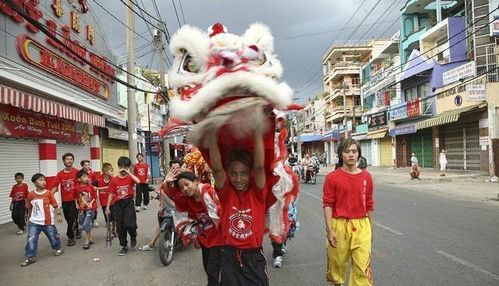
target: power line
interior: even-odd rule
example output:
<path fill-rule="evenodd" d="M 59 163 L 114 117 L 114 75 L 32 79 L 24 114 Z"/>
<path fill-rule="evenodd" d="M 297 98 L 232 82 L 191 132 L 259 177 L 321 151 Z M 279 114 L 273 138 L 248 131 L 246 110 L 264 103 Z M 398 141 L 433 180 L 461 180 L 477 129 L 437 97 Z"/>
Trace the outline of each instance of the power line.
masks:
<path fill-rule="evenodd" d="M 46 26 L 42 24 L 28 15 L 25 10 L 21 8 L 11 0 L 2 0 L 13 10 L 20 15 L 30 23 L 40 30 L 41 32 L 54 41 L 60 46 L 65 48 L 65 50 L 92 68 L 111 78 L 115 81 L 135 90 L 145 92 L 151 92 L 136 87 L 122 80 L 115 76 L 108 73 L 92 63 L 84 57 L 83 57 L 71 49 L 64 43 L 49 31 Z M 118 69 L 130 74 L 139 79 L 145 81 L 137 76 L 124 70 L 118 66 L 112 63 L 105 59 L 101 58 L 103 60 Z M 56 32 L 57 34 L 62 35 L 60 33 Z"/>
<path fill-rule="evenodd" d="M 163 21 L 161 21 L 164 27 L 166 32 L 165 37 L 166 35 L 166 41 L 169 45 L 170 39 L 171 37 L 167 26 L 165 22 Z M 156 0 L 152 0 L 157 16 L 162 20 L 164 18 L 161 15 L 159 8 L 158 8 Z M 143 6 L 144 6 L 142 0 L 141 1 Z"/>
<path fill-rule="evenodd" d="M 137 7 L 140 11 L 144 13 L 157 22 L 161 22 L 161 20 L 157 18 L 156 18 L 152 15 L 146 10 L 144 5 L 143 4 L 144 8 L 140 7 L 137 3 L 134 2 L 136 1 L 132 1 L 132 4 Z M 123 3 L 125 3 L 121 0 L 119 0 Z M 142 4 L 144 3 L 141 0 Z"/>
<path fill-rule="evenodd" d="M 140 9 L 141 14 L 140 14 L 133 9 L 133 7 L 129 6 L 124 0 L 120 0 L 124 5 L 145 22 L 149 24 L 157 29 L 161 31 L 163 31 L 162 29 L 158 27 L 153 24 L 142 15 L 141 15 L 143 11 L 141 10 Z M 132 3 L 134 2 L 133 0 Z"/>
<path fill-rule="evenodd" d="M 177 10 L 174 0 L 172 0 L 172 2 L 174 9 L 177 20 L 179 27 L 180 28 L 182 26 L 180 22 L 179 16 Z"/>
<path fill-rule="evenodd" d="M 394 0 L 388 8 L 383 12 L 381 16 L 378 17 L 374 24 L 369 27 L 364 33 L 353 45 L 355 45 L 359 43 L 361 39 L 362 39 L 368 34 L 371 29 L 375 28 L 378 23 L 389 10 L 391 7 L 390 13 L 392 12 L 395 7 L 396 9 L 395 3 L 399 0 Z"/>
<path fill-rule="evenodd" d="M 368 13 L 363 19 L 361 22 L 362 23 L 368 18 L 378 5 L 381 1 L 382 0 L 378 0 Z M 351 34 L 346 41 L 347 42 L 349 41 L 347 40 L 351 40 L 350 39 L 357 31 L 360 27 L 361 26 L 357 26 L 357 27 Z"/>
<path fill-rule="evenodd" d="M 184 16 L 183 6 L 181 0 L 178 0 L 180 7 L 180 9 L 184 25 L 186 24 L 185 15 Z"/>

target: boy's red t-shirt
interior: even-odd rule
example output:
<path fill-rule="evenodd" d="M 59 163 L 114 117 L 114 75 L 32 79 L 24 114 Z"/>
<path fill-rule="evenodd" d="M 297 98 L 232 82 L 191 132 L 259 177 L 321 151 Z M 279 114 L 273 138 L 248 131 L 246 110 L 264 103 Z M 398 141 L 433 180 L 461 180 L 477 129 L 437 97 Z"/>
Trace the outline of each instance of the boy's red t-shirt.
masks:
<path fill-rule="evenodd" d="M 17 202 L 18 201 L 22 201 L 26 199 L 29 193 L 28 186 L 28 185 L 24 183 L 20 183 L 22 184 L 15 184 L 12 188 L 10 195 L 9 195 L 12 200 Z"/>
<path fill-rule="evenodd" d="M 236 191 L 228 179 L 227 179 L 223 188 L 218 192 L 222 207 L 221 226 L 222 238 L 225 244 L 237 248 L 244 249 L 261 248 L 263 243 L 263 239 L 265 228 L 266 202 L 268 191 L 267 187 L 259 191 L 255 185 L 250 185 L 249 189 L 245 191 Z"/>
<path fill-rule="evenodd" d="M 148 178 L 148 174 L 149 168 L 148 164 L 144 162 L 139 162 L 141 163 L 136 163 L 134 166 L 134 173 L 132 173 L 140 179 L 140 183 L 145 183 Z"/>
<path fill-rule="evenodd" d="M 95 176 L 95 180 L 97 183 L 97 188 L 101 188 L 106 187 L 106 189 L 103 189 L 99 190 L 99 201 L 101 205 L 101 206 L 106 207 L 108 202 L 109 194 L 109 186 L 113 177 L 111 177 L 107 184 L 104 180 L 104 176 L 102 175 L 98 175 L 100 176 Z M 110 205 L 114 204 L 115 199 L 114 198 Z"/>
<path fill-rule="evenodd" d="M 189 217 L 189 218 L 199 221 L 201 229 L 197 237 L 201 245 L 207 248 L 224 245 L 219 227 L 220 216 L 221 212 L 221 206 L 217 194 L 211 185 L 203 184 L 200 189 L 201 195 L 201 200 L 197 201 L 191 197 L 178 195 L 173 198 L 176 206 L 176 210 L 180 212 L 187 212 Z"/>
<path fill-rule="evenodd" d="M 93 203 L 90 207 L 86 206 L 80 206 L 80 209 L 85 210 L 96 210 L 97 208 L 97 197 L 98 199 L 97 193 L 94 189 L 94 187 L 90 185 L 77 185 L 75 188 L 78 197 L 78 202 L 79 204 L 81 200 L 83 200 L 88 203 L 92 201 L 93 199 Z M 81 197 L 88 196 L 86 199 Z"/>
<path fill-rule="evenodd" d="M 133 180 L 129 175 L 126 175 L 126 176 L 122 178 L 119 176 L 115 176 L 111 181 L 108 187 L 108 192 L 113 194 L 114 199 L 114 203 L 115 203 L 120 200 L 132 198 L 134 197 L 134 191 L 133 186 L 135 182 Z"/>
<path fill-rule="evenodd" d="M 56 176 L 52 187 L 56 187 L 60 185 L 62 202 L 68 202 L 76 200 L 77 194 L 75 191 L 75 186 L 78 185 L 77 181 L 76 176 L 78 172 L 78 169 L 72 167 L 71 171 L 67 172 L 64 170 L 59 171 Z"/>
<path fill-rule="evenodd" d="M 357 174 L 351 174 L 344 171 L 340 168 L 339 168 L 326 176 L 323 189 L 323 207 L 331 207 L 333 210 L 333 217 L 338 218 L 344 218 L 351 219 L 367 217 L 369 212 L 374 210 L 373 185 L 372 179 L 370 173 L 365 170 Z"/>

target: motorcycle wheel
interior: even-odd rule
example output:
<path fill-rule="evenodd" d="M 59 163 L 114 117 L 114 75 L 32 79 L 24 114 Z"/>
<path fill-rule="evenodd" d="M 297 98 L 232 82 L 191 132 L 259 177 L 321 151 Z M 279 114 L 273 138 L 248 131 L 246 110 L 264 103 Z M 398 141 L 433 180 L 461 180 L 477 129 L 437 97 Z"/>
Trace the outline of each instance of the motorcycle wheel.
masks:
<path fill-rule="evenodd" d="M 314 173 L 315 174 L 311 174 L 310 179 L 311 183 L 315 185 L 316 183 L 316 174 Z"/>
<path fill-rule="evenodd" d="M 173 261 L 174 243 L 172 243 L 172 237 L 174 234 L 170 228 L 160 232 L 159 250 L 158 252 L 161 261 L 163 265 L 167 266 Z"/>

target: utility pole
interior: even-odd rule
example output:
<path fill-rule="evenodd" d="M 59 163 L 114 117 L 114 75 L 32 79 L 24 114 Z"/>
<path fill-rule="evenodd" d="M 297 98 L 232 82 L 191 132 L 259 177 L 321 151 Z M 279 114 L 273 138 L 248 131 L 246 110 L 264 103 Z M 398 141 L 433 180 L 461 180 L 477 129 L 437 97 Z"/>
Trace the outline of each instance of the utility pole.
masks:
<path fill-rule="evenodd" d="M 345 138 L 348 138 L 347 120 L 346 103 L 346 86 L 344 80 L 344 78 L 342 83 L 343 91 L 343 110 L 344 116 L 343 123 L 345 135 Z"/>
<path fill-rule="evenodd" d="M 291 131 L 290 129 L 291 133 L 291 153 L 294 154 L 295 152 L 294 143 L 295 145 L 295 134 L 294 130 L 295 126 L 295 114 L 293 114 L 293 118 L 291 120 Z"/>
<path fill-rule="evenodd" d="M 165 125 L 168 124 L 168 120 L 170 116 L 169 107 L 169 100 L 167 92 L 166 85 L 165 73 L 166 73 L 164 64 L 165 60 L 164 55 L 164 46 L 162 34 L 159 30 L 156 30 L 155 37 L 155 42 L 159 57 L 159 67 L 160 85 L 161 93 L 166 96 L 166 114 L 164 122 Z M 170 155 L 170 145 L 169 138 L 165 137 L 163 141 L 163 152 L 164 160 L 163 165 L 166 174 L 166 168 L 171 160 Z M 159 22 L 157 27 L 162 27 L 163 23 Z"/>
<path fill-rule="evenodd" d="M 301 133 L 300 120 L 299 120 L 301 116 L 300 117 L 301 112 L 300 111 L 297 115 L 297 135 L 296 133 L 297 141 L 297 148 L 298 158 L 300 161 L 302 157 L 301 142 Z"/>
<path fill-rule="evenodd" d="M 134 62 L 135 58 L 134 51 L 134 39 L 133 32 L 135 24 L 134 14 L 131 8 L 127 8 L 127 26 L 129 27 L 126 34 L 127 52 L 127 83 L 130 85 L 127 88 L 127 94 L 128 136 L 129 157 L 132 158 L 137 155 L 138 151 L 137 142 L 137 132 L 136 128 L 137 112 L 136 102 L 135 95 L 135 90 L 130 87 L 135 85 L 134 78 L 132 75 L 134 72 Z M 133 7 L 133 0 L 127 0 L 128 7 Z"/>

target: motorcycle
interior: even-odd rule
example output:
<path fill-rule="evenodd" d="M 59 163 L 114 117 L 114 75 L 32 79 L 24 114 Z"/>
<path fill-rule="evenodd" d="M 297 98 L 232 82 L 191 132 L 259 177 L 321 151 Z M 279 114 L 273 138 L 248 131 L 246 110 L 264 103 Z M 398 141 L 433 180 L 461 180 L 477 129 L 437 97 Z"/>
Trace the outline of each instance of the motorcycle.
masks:
<path fill-rule="evenodd" d="M 302 174 L 299 164 L 295 163 L 289 163 L 289 165 L 294 173 L 299 177 L 301 177 L 301 172 Z"/>
<path fill-rule="evenodd" d="M 309 183 L 316 184 L 316 182 L 317 166 L 314 164 L 308 164 L 306 168 L 305 167 L 304 175 L 302 178 L 302 182 L 305 183 Z"/>
<path fill-rule="evenodd" d="M 178 239 L 175 229 L 174 221 L 173 216 L 173 210 L 169 208 L 163 208 L 163 216 L 164 218 L 160 226 L 159 249 L 158 253 L 161 261 L 163 265 L 168 266 L 173 260 L 174 252 L 174 248 L 177 243 Z"/>

